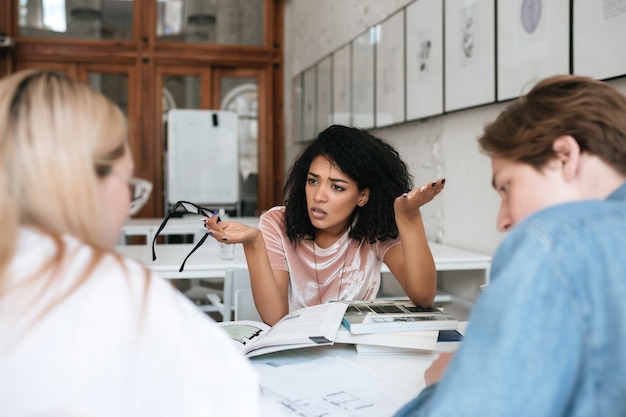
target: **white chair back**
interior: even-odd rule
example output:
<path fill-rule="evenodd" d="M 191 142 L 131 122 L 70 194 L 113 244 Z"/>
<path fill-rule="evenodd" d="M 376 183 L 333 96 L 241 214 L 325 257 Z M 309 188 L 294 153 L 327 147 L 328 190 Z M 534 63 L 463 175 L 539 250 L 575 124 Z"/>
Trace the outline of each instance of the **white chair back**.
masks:
<path fill-rule="evenodd" d="M 245 288 L 241 289 L 237 289 L 235 292 L 234 312 L 234 321 L 243 320 L 262 321 L 254 303 L 252 292 L 251 288 Z"/>

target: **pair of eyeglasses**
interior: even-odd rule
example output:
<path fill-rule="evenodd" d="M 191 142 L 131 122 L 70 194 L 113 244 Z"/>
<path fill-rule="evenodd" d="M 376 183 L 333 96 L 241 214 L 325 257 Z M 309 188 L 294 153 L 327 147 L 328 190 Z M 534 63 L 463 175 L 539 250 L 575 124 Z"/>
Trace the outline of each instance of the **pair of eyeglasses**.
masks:
<path fill-rule="evenodd" d="M 130 205 L 129 216 L 136 214 L 146 203 L 151 193 L 153 186 L 151 182 L 141 178 L 134 177 L 129 180 L 129 183 L 128 183 L 131 195 L 131 203 Z"/>
<path fill-rule="evenodd" d="M 211 209 L 197 205 L 193 203 L 185 201 L 178 201 L 168 213 L 159 227 L 153 239 L 152 246 L 153 261 L 156 260 L 155 245 L 157 238 L 162 230 L 164 229 L 168 221 L 173 214 L 177 212 L 189 213 L 194 214 L 198 214 L 209 218 L 218 215 L 218 210 L 212 211 Z M 208 230 L 185 258 L 182 263 L 179 272 L 183 271 L 187 260 L 205 241 L 209 235 Z M 219 222 L 222 220 L 218 217 L 217 221 Z"/>

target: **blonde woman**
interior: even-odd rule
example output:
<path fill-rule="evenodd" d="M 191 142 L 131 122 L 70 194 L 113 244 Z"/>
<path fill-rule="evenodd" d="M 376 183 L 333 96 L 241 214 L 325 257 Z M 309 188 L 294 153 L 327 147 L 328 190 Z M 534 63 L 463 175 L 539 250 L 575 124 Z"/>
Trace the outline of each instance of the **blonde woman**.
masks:
<path fill-rule="evenodd" d="M 129 211 L 133 164 L 126 140 L 127 126 L 121 111 L 104 96 L 56 72 L 27 70 L 0 80 L 0 216 L 3 231 L 0 241 L 0 415 L 161 416 L 194 416 L 259 415 L 259 384 L 252 368 L 220 329 L 167 283 L 134 261 L 118 256 L 112 250 Z"/>

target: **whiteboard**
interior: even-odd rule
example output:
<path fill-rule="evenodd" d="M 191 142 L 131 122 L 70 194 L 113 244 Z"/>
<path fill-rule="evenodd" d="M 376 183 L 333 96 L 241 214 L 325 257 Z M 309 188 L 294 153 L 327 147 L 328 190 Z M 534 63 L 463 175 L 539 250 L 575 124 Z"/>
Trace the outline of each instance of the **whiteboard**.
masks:
<path fill-rule="evenodd" d="M 199 204 L 220 205 L 235 205 L 239 199 L 238 115 L 234 112 L 226 111 L 173 109 L 168 114 L 168 143 L 166 165 L 166 202 L 173 206 L 177 201 L 184 200 Z"/>

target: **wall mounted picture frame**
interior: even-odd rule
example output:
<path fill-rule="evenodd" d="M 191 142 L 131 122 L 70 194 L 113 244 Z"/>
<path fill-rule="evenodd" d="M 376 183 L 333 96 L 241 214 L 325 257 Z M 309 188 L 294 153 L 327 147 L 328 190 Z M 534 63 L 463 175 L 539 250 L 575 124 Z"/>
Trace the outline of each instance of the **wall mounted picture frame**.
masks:
<path fill-rule="evenodd" d="M 516 98 L 525 93 L 539 80 L 551 75 L 569 73 L 570 47 L 569 42 L 569 0 L 497 0 L 497 37 L 498 41 L 497 52 L 497 100 L 501 101 Z"/>
<path fill-rule="evenodd" d="M 352 41 L 352 55 L 351 78 L 352 82 L 351 91 L 352 113 L 351 117 L 352 125 L 359 128 L 368 129 L 374 127 L 374 113 L 375 93 L 374 88 L 375 84 L 374 73 L 374 51 L 375 29 L 370 27 L 370 29 Z"/>
<path fill-rule="evenodd" d="M 316 124 L 318 133 L 328 127 L 332 122 L 331 118 L 332 110 L 332 57 L 329 55 L 317 63 L 317 81 L 316 85 L 317 89 L 316 98 L 317 96 L 317 109 L 316 113 L 317 119 L 317 124 Z"/>
<path fill-rule="evenodd" d="M 442 114 L 444 110 L 443 105 L 443 6 L 442 0 L 421 0 L 406 6 L 406 120 L 412 120 Z"/>
<path fill-rule="evenodd" d="M 444 76 L 445 98 L 444 107 L 445 111 L 452 111 L 495 102 L 495 7 L 494 0 L 476 0 L 471 2 L 464 0 L 445 0 L 445 44 L 444 48 L 445 54 Z"/>
<path fill-rule="evenodd" d="M 609 0 L 587 1 L 576 0 L 573 6 L 573 72 L 578 75 L 585 75 L 601 80 L 626 75 L 626 54 L 615 52 L 624 49 L 624 39 L 626 39 L 626 2 L 622 0 Z"/>
<path fill-rule="evenodd" d="M 405 121 L 405 72 L 404 57 L 405 50 L 404 43 L 404 9 L 374 27 L 376 50 L 375 56 L 376 66 L 375 72 L 376 78 L 375 92 L 376 102 L 375 108 L 376 112 L 375 123 L 376 127 L 383 127 Z"/>
<path fill-rule="evenodd" d="M 316 111 L 317 107 L 316 90 L 316 67 L 314 66 L 304 71 L 303 76 L 303 134 L 302 141 L 307 142 L 313 140 L 317 134 L 317 118 Z"/>
<path fill-rule="evenodd" d="M 333 53 L 332 58 L 332 124 L 352 125 L 351 115 L 351 45 L 350 43 L 344 46 Z"/>

